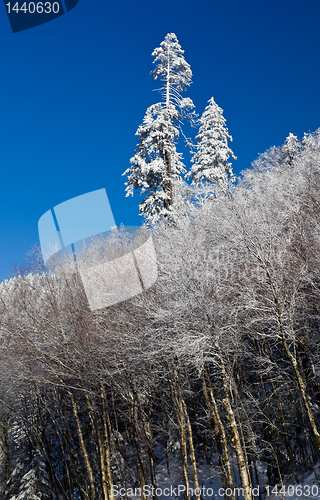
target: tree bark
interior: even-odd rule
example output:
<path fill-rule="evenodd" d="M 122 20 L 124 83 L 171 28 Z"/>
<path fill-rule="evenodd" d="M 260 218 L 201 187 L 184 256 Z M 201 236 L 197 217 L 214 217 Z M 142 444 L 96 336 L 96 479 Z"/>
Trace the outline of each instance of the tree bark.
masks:
<path fill-rule="evenodd" d="M 73 394 L 68 391 L 69 396 L 71 401 L 73 412 L 76 424 L 77 432 L 79 441 L 85 464 L 89 479 L 90 487 L 90 495 L 92 500 L 95 500 L 95 493 L 94 478 L 92 469 L 87 451 L 85 445 L 82 431 L 79 417 L 76 405 L 74 399 Z"/>
<path fill-rule="evenodd" d="M 107 419 L 107 407 L 105 394 L 104 389 L 102 383 L 100 385 L 100 395 L 102 406 L 102 417 L 104 436 L 103 448 L 104 452 L 104 457 L 106 465 L 106 475 L 107 495 L 110 500 L 114 500 L 113 487 L 113 483 L 111 469 L 111 459 L 109 439 Z"/>
<path fill-rule="evenodd" d="M 136 452 L 137 464 L 139 479 L 140 486 L 141 490 L 141 496 L 142 500 L 146 500 L 146 496 L 144 490 L 145 484 L 145 475 L 144 471 L 142 458 L 141 451 L 137 434 L 137 430 L 136 423 L 137 419 L 136 410 L 134 407 L 134 402 L 130 400 L 128 402 L 130 417 L 132 431 L 132 435 L 134 447 Z"/>
<path fill-rule="evenodd" d="M 226 436 L 225 429 L 220 417 L 216 400 L 214 396 L 212 388 L 208 374 L 206 370 L 204 370 L 204 375 L 202 375 L 202 385 L 207 407 L 213 421 L 212 427 L 214 430 L 214 435 L 216 442 L 219 455 L 219 462 L 225 484 L 224 489 L 228 487 L 232 489 L 232 495 L 230 496 L 231 500 L 234 500 L 233 487 L 233 480 L 228 448 L 228 444 Z M 208 395 L 205 377 L 208 381 L 211 404 Z"/>
<path fill-rule="evenodd" d="M 198 476 L 196 460 L 195 451 L 193 441 L 193 437 L 191 424 L 186 405 L 184 400 L 182 400 L 185 417 L 187 425 L 189 440 L 190 456 L 192 464 L 193 469 L 194 483 L 196 491 L 196 500 L 200 500 L 200 492 Z"/>
<path fill-rule="evenodd" d="M 244 490 L 244 500 L 252 500 L 252 498 L 250 486 L 250 482 L 243 453 L 241 441 L 234 413 L 232 409 L 229 397 L 229 392 L 227 384 L 226 374 L 223 360 L 221 354 L 219 355 L 223 386 L 225 394 L 223 401 L 226 411 L 232 434 L 232 441 L 234 446 L 237 459 L 242 486 Z"/>

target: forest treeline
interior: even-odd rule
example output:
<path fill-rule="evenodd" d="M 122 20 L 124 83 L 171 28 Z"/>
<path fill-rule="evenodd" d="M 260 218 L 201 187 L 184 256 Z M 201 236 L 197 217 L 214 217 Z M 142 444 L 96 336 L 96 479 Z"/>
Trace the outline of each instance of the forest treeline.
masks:
<path fill-rule="evenodd" d="M 245 500 L 252 499 L 250 487 L 281 484 L 289 478 L 298 482 L 306 471 L 314 470 L 320 454 L 319 315 L 320 299 L 320 130 L 299 141 L 291 135 L 282 147 L 275 147 L 261 155 L 234 187 L 213 196 L 208 186 L 177 185 L 177 206 L 174 220 L 165 218 L 151 227 L 157 258 L 159 277 L 150 289 L 129 300 L 98 311 L 91 311 L 78 273 L 62 263 L 53 273 L 47 274 L 38 251 L 29 258 L 29 268 L 0 285 L 1 366 L 0 391 L 1 433 L 1 498 L 13 500 L 28 498 L 57 500 L 114 500 L 113 485 L 142 487 L 147 484 L 157 486 L 156 468 L 159 459 L 165 457 L 168 477 L 173 463 L 180 463 L 182 484 L 199 486 L 198 463 L 205 460 L 220 477 L 223 487 L 243 486 Z"/>

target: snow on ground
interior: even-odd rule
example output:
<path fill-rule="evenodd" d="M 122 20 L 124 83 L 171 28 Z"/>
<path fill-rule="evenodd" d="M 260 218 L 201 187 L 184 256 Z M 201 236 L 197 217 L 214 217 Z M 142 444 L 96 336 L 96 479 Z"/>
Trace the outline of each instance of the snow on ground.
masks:
<path fill-rule="evenodd" d="M 297 484 L 293 481 L 287 482 L 283 489 L 279 485 L 276 489 L 272 486 L 266 488 L 263 478 L 262 473 L 259 474 L 260 490 L 256 488 L 252 491 L 256 500 L 268 500 L 268 491 L 270 500 L 280 500 L 284 499 L 293 500 L 312 500 L 320 499 L 320 483 L 313 472 L 309 473 L 300 474 L 300 483 Z M 156 474 L 158 490 L 157 493 L 158 500 L 174 500 L 179 499 L 184 500 L 184 484 L 181 465 L 181 460 L 178 453 L 175 457 L 172 453 L 169 458 L 169 476 L 165 457 L 163 453 L 156 453 L 157 457 L 162 457 L 156 465 Z M 204 500 L 224 500 L 220 471 L 218 464 L 218 456 L 211 456 L 211 465 L 208 465 L 205 459 L 197 459 L 197 465 L 201 499 Z M 238 474 L 234 477 L 235 497 L 236 500 L 243 500 L 243 494 L 241 487 L 240 479 Z M 190 498 L 195 500 L 195 494 L 192 467 L 188 462 L 188 474 L 190 485 Z M 147 492 L 147 499 L 152 499 L 151 484 Z M 316 471 L 320 480 L 320 465 Z M 130 495 L 130 491 L 128 497 L 132 496 L 137 498 L 139 495 Z M 232 496 L 228 493 L 227 497 Z"/>
<path fill-rule="evenodd" d="M 302 475 L 301 480 L 298 484 L 293 481 L 290 483 L 285 483 L 283 490 L 282 492 L 279 486 L 276 492 L 271 486 L 269 490 L 270 496 L 270 500 L 280 500 L 284 498 L 292 500 L 305 500 L 320 499 L 320 483 L 315 476 L 314 472 Z M 319 479 L 320 479 L 320 469 L 319 467 L 315 470 Z"/>
<path fill-rule="evenodd" d="M 170 456 L 170 476 L 169 478 L 165 458 L 160 461 L 156 468 L 157 483 L 163 491 L 167 488 L 167 490 L 161 497 L 159 494 L 159 500 L 180 498 L 183 500 L 184 496 L 183 490 L 184 486 L 181 464 L 179 459 L 174 460 Z M 204 459 L 204 461 L 197 460 L 197 464 L 199 485 L 203 493 L 212 490 L 213 495 L 210 496 L 201 494 L 202 498 L 218 497 L 218 490 L 222 487 L 219 470 L 215 465 L 209 466 Z M 190 485 L 190 490 L 195 488 L 194 487 L 192 467 L 190 463 L 188 463 L 188 474 Z M 166 496 L 168 489 L 170 489 L 170 496 Z M 212 464 L 217 463 L 217 460 L 213 459 Z M 174 491 L 171 496 L 171 486 Z"/>
<path fill-rule="evenodd" d="M 259 487 L 255 486 L 252 493 L 254 500 L 320 500 L 320 463 L 316 469 L 316 477 L 314 472 L 307 472 L 297 471 L 300 480 L 298 484 L 291 478 L 282 486 L 265 485 L 264 477 L 267 478 L 265 466 L 264 474 L 258 465 Z M 157 485 L 156 495 L 158 500 L 184 500 L 184 483 L 179 449 L 169 455 L 169 472 L 163 447 L 158 446 L 154 452 L 158 460 L 155 465 Z M 197 466 L 201 500 L 225 500 L 217 454 L 211 456 L 209 465 L 206 460 L 203 452 L 203 457 L 197 457 Z M 126 491 L 119 489 L 114 490 L 115 500 L 136 500 L 141 499 L 137 478 L 132 476 L 131 487 L 127 487 Z M 238 471 L 235 475 L 236 468 L 232 464 L 234 485 L 234 500 L 243 500 L 243 491 Z M 193 479 L 192 464 L 188 460 L 188 475 L 191 500 L 196 500 L 196 494 Z M 147 483 L 145 492 L 147 500 L 154 500 L 151 483 Z M 226 500 L 232 496 L 232 491 L 227 491 Z"/>

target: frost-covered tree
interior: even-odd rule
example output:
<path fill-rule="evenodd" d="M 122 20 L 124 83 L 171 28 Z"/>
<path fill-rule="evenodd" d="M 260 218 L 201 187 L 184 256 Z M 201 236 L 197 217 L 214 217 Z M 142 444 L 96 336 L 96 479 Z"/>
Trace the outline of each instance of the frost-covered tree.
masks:
<path fill-rule="evenodd" d="M 7 430 L 5 440 L 1 440 L 0 449 L 4 451 L 6 464 L 6 476 L 7 480 L 3 492 L 1 492 L 6 500 L 15 500 L 19 492 L 19 486 L 22 477 L 25 473 L 29 464 L 28 456 L 29 446 L 30 444 L 28 438 L 25 420 L 16 416 L 8 416 L 7 425 Z M 11 379 L 10 386 L 11 394 L 8 392 L 7 398 L 9 395 L 11 404 L 15 403 L 15 404 L 19 405 L 19 401 L 22 402 L 20 392 L 23 386 L 17 384 L 14 371 L 10 371 Z M 15 394 L 15 402 L 11 399 L 12 393 Z"/>
<path fill-rule="evenodd" d="M 299 150 L 301 146 L 301 144 L 297 137 L 294 134 L 290 133 L 288 137 L 286 139 L 284 144 L 282 148 L 282 153 L 283 161 L 285 164 L 292 165 L 292 162 L 294 157 Z"/>
<path fill-rule="evenodd" d="M 188 98 L 182 98 L 181 94 L 191 83 L 192 74 L 190 66 L 185 60 L 183 52 L 175 34 L 171 33 L 166 35 L 165 40 L 152 53 L 156 67 L 152 74 L 155 79 L 159 79 L 164 83 L 160 90 L 162 97 L 162 101 L 149 107 L 146 112 L 143 123 L 136 132 L 139 141 L 134 154 L 130 161 L 131 166 L 122 174 L 128 176 L 128 182 L 126 182 L 126 196 L 133 195 L 134 189 L 140 189 L 142 194 L 147 195 L 140 205 L 140 212 L 149 220 L 156 220 L 161 217 L 169 215 L 174 201 L 174 194 L 173 183 L 180 178 L 186 171 L 182 161 L 182 155 L 176 151 L 176 143 L 179 137 L 183 117 L 192 115 L 191 111 L 194 107 L 193 102 Z"/>
<path fill-rule="evenodd" d="M 231 135 L 229 135 L 222 109 L 217 105 L 212 97 L 208 102 L 208 104 L 200 119 L 200 126 L 198 135 L 196 137 L 198 144 L 195 152 L 191 160 L 193 164 L 191 171 L 187 175 L 196 185 L 202 181 L 209 183 L 214 183 L 217 187 L 224 188 L 229 180 L 234 181 L 234 176 L 232 170 L 232 165 L 228 162 L 229 156 L 236 160 L 236 157 L 228 145 L 228 140 L 232 141 Z"/>
<path fill-rule="evenodd" d="M 21 463 L 22 462 L 18 462 L 16 466 L 13 470 L 8 481 L 7 481 L 5 490 L 4 495 L 5 498 L 11 500 L 16 500 L 19 489 L 20 479 L 23 472 L 23 467 Z"/>
<path fill-rule="evenodd" d="M 18 495 L 13 500 L 44 500 L 49 498 L 51 489 L 48 474 L 46 470 L 46 466 L 41 453 L 39 449 L 37 449 L 34 454 L 29 471 L 22 477 Z"/>
<path fill-rule="evenodd" d="M 62 267 L 50 275 L 28 274 L 0 284 L 1 313 L 0 332 L 0 399 L 8 430 L 0 445 L 8 461 L 0 465 L 0 474 L 7 487 L 0 495 L 1 500 L 44 500 L 46 491 L 50 500 L 74 499 L 113 500 L 113 487 L 141 487 L 141 500 L 148 500 L 143 487 L 148 484 L 156 488 L 171 480 L 179 467 L 186 490 L 186 500 L 191 500 L 188 485 L 199 485 L 198 469 L 204 467 L 204 455 L 211 470 L 220 467 L 222 488 L 242 487 L 245 500 L 254 500 L 252 492 L 262 478 L 265 484 L 280 484 L 294 477 L 298 484 L 313 468 L 315 476 L 320 447 L 320 337 L 320 214 L 318 201 L 320 186 L 320 130 L 306 136 L 289 169 L 283 158 L 284 146 L 275 147 L 260 156 L 242 176 L 230 196 L 220 196 L 212 203 L 206 199 L 212 187 L 208 182 L 190 186 L 185 194 L 183 185 L 174 184 L 175 205 L 187 195 L 192 201 L 187 217 L 180 217 L 178 224 L 170 225 L 163 218 L 153 233 L 159 276 L 153 287 L 146 293 L 91 315 L 79 276 Z M 106 255 L 108 260 L 123 256 L 124 239 L 130 251 L 134 247 L 121 231 L 121 244 L 96 242 L 90 266 Z M 30 465 L 38 442 L 46 459 Z M 39 478 L 46 478 L 46 463 L 53 493 Z"/>

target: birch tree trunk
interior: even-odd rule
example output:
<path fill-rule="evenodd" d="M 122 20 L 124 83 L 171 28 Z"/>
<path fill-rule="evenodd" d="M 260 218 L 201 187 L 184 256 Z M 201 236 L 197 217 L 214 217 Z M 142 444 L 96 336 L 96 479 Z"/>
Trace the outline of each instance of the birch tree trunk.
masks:
<path fill-rule="evenodd" d="M 103 448 L 104 452 L 104 457 L 106 465 L 106 472 L 107 494 L 109 500 L 114 500 L 113 483 L 111 469 L 110 442 L 109 440 L 111 437 L 108 432 L 108 428 L 107 417 L 108 419 L 107 411 L 108 413 L 106 402 L 105 392 L 102 383 L 100 383 L 100 397 L 102 405 L 102 417 L 104 436 Z"/>
<path fill-rule="evenodd" d="M 156 477 L 154 463 L 154 458 L 152 442 L 152 436 L 150 422 L 150 413 L 149 415 L 149 419 L 143 408 L 141 408 L 142 419 L 144 430 L 147 440 L 147 444 L 149 460 L 151 480 L 154 491 L 156 491 L 157 485 L 156 481 Z M 157 500 L 157 496 L 154 492 L 153 499 Z"/>
<path fill-rule="evenodd" d="M 189 439 L 190 455 L 191 460 L 193 469 L 194 483 L 196 491 L 196 500 L 200 500 L 200 492 L 198 476 L 196 460 L 195 451 L 193 441 L 193 437 L 191 424 L 186 405 L 184 400 L 182 400 L 185 417 L 187 425 Z"/>
<path fill-rule="evenodd" d="M 241 440 L 240 438 L 234 413 L 232 409 L 229 396 L 229 392 L 227 384 L 226 374 L 223 360 L 221 354 L 219 354 L 220 365 L 221 369 L 222 376 L 222 380 L 225 396 L 223 400 L 223 403 L 226 409 L 227 415 L 231 430 L 232 434 L 232 441 L 234 446 L 237 459 L 242 486 L 244 490 L 244 500 L 252 500 L 251 490 L 250 485 L 250 481 L 242 448 Z"/>
<path fill-rule="evenodd" d="M 190 500 L 190 496 L 189 489 L 190 489 L 188 476 L 187 465 L 187 446 L 185 414 L 184 409 L 183 403 L 184 403 L 181 391 L 180 382 L 179 376 L 176 369 L 173 374 L 173 381 L 174 387 L 172 387 L 173 393 L 174 408 L 178 424 L 178 430 L 180 438 L 181 449 L 182 469 L 185 488 L 184 496 L 186 500 Z"/>
<path fill-rule="evenodd" d="M 76 405 L 74 399 L 73 395 L 68 390 L 68 394 L 70 398 L 71 402 L 77 430 L 78 437 L 85 464 L 89 479 L 90 487 L 90 496 L 92 500 L 95 500 L 95 491 L 94 478 L 92 469 L 89 458 L 84 441 L 83 435 L 82 431 L 79 417 Z"/>
<path fill-rule="evenodd" d="M 224 489 L 228 487 L 232 489 L 232 494 L 229 498 L 234 499 L 233 488 L 233 480 L 228 448 L 228 444 L 226 436 L 225 429 L 220 417 L 216 400 L 214 396 L 212 388 L 208 374 L 206 370 L 204 370 L 204 375 L 202 375 L 202 383 L 203 391 L 208 409 L 212 417 L 214 424 L 216 439 L 218 441 L 219 445 L 218 449 L 220 465 L 225 483 Z M 211 400 L 211 404 L 208 395 L 205 377 L 208 381 L 209 387 L 209 392 Z"/>
<path fill-rule="evenodd" d="M 145 480 L 145 476 L 142 457 L 137 432 L 136 422 L 137 420 L 137 413 L 135 407 L 134 408 L 135 403 L 133 400 L 133 396 L 131 393 L 131 398 L 128 402 L 129 410 L 131 425 L 133 442 L 136 453 L 138 473 L 139 477 L 139 481 L 141 490 L 141 496 L 142 500 L 146 500 L 146 496 L 144 490 L 145 484 L 146 484 Z"/>

